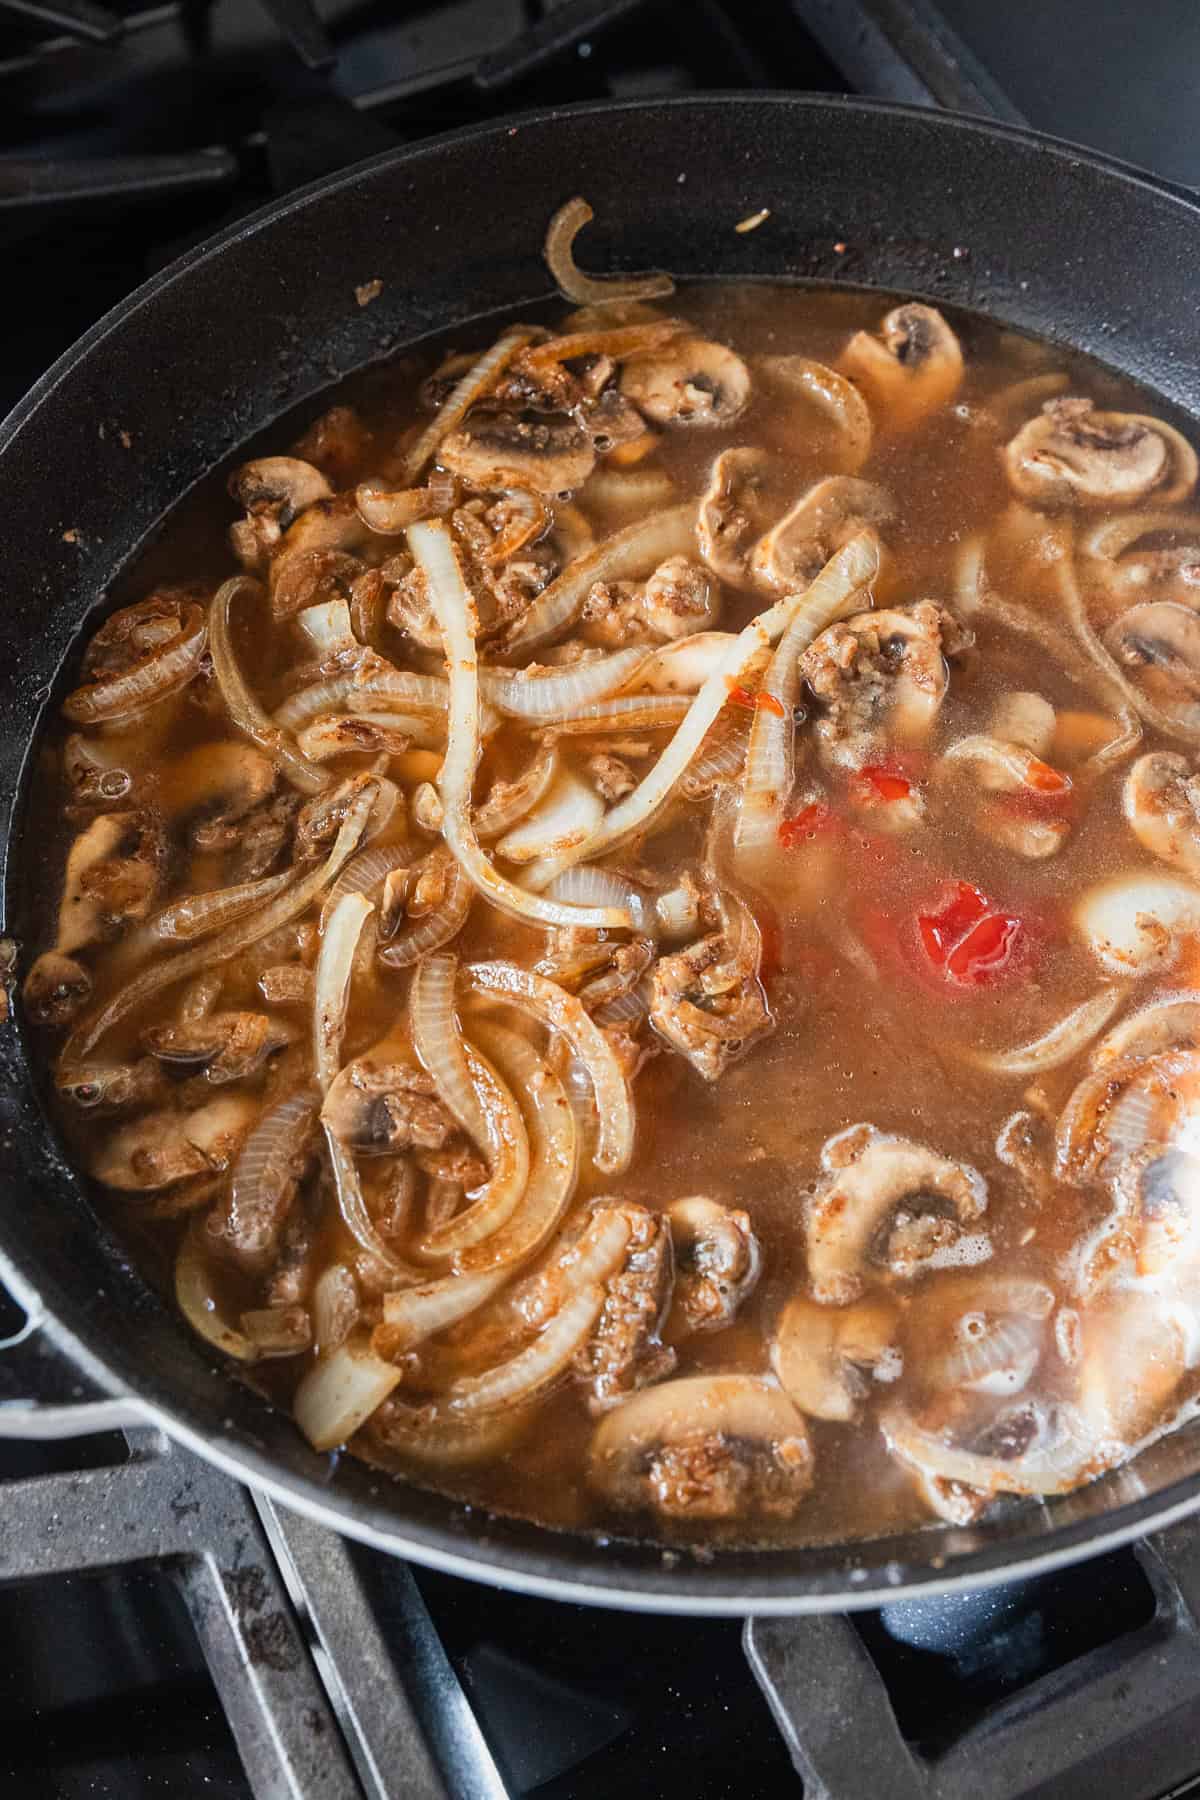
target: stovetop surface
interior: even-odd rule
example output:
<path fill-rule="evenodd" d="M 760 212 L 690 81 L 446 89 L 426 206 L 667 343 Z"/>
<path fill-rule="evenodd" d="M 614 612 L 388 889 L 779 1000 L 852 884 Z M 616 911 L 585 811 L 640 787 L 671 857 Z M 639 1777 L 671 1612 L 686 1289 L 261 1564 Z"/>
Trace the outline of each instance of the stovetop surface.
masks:
<path fill-rule="evenodd" d="M 1200 12 L 1184 0 L 1156 0 L 1133 15 L 1120 0 L 1062 8 L 972 0 L 878 0 L 839 7 L 822 0 L 565 1 L 546 10 L 522 0 L 453 0 L 410 7 L 383 0 L 323 0 L 319 22 L 301 0 L 117 1 L 62 28 L 0 1 L 0 230 L 18 322 L 0 336 L 0 410 L 7 408 L 84 328 L 182 250 L 278 193 L 377 150 L 499 113 L 545 103 L 734 88 L 862 89 L 902 98 L 988 100 L 996 109 L 1200 185 L 1200 110 L 1194 99 Z M 749 1800 L 800 1788 L 743 1651 L 739 1622 L 625 1616 L 509 1595 L 419 1570 L 418 1586 L 511 1795 L 564 1800 L 619 1794 Z M 31 1800 L 140 1800 L 161 1794 L 240 1800 L 251 1793 L 186 1609 L 161 1567 L 0 1585 L 0 1792 Z M 935 1613 L 899 1608 L 858 1617 L 858 1633 L 886 1677 L 903 1734 L 917 1744 L 944 1738 L 1028 1679 L 1147 1624 L 1155 1602 L 1138 1560 L 1126 1550 L 1042 1583 L 1022 1595 Z M 86 1465 L 113 1447 L 0 1445 L 0 1481 Z M 386 1632 L 394 1571 L 385 1558 L 354 1551 Z"/>

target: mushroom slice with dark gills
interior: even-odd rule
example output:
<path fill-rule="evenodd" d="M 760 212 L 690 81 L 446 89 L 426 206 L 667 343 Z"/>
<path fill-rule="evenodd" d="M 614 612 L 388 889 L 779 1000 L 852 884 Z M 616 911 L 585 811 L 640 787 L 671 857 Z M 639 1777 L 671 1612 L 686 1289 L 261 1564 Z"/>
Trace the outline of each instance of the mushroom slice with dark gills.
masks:
<path fill-rule="evenodd" d="M 172 760 L 162 773 L 160 791 L 165 809 L 173 819 L 186 821 L 188 840 L 196 849 L 221 852 L 239 843 L 247 815 L 267 800 L 275 788 L 276 771 L 272 761 L 248 744 L 231 740 L 201 744 Z"/>
<path fill-rule="evenodd" d="M 765 488 L 770 459 L 763 450 L 747 447 L 724 450 L 715 458 L 697 516 L 697 542 L 702 558 L 719 578 L 737 584 L 747 581 L 747 563 L 754 543 L 765 527 L 771 514 Z"/>
<path fill-rule="evenodd" d="M 950 613 L 928 600 L 903 609 L 862 613 L 828 627 L 802 654 L 798 667 L 822 709 L 814 726 L 822 758 L 833 766 L 854 771 L 885 758 L 898 746 L 911 747 L 927 740 L 948 687 L 947 659 L 959 656 L 972 642 L 971 636 Z"/>
<path fill-rule="evenodd" d="M 808 1199 L 806 1210 L 809 1278 L 815 1299 L 827 1304 L 845 1304 L 855 1299 L 871 1279 L 909 1279 L 929 1269 L 980 1262 L 990 1255 L 989 1239 L 970 1230 L 986 1212 L 987 1192 L 983 1177 L 969 1164 L 954 1162 L 913 1140 L 880 1132 L 871 1124 L 858 1124 L 828 1139 L 821 1154 L 822 1178 Z"/>
<path fill-rule="evenodd" d="M 758 1282 L 762 1266 L 762 1252 L 748 1213 L 722 1205 L 703 1195 L 695 1195 L 673 1202 L 666 1211 L 674 1247 L 675 1285 L 667 1335 L 674 1340 L 688 1334 L 714 1332 L 730 1324 Z"/>
<path fill-rule="evenodd" d="M 333 491 L 323 473 L 311 464 L 294 457 L 279 456 L 256 459 L 237 468 L 229 479 L 229 493 L 244 510 L 246 517 L 231 528 L 230 539 L 235 554 L 245 567 L 253 569 L 262 566 L 293 522 L 314 503 L 333 498 Z"/>
<path fill-rule="evenodd" d="M 949 1390 L 915 1414 L 899 1404 L 882 1412 L 879 1423 L 889 1450 L 920 1476 L 930 1501 L 952 1522 L 963 1523 L 982 1504 L 1000 1494 L 1035 1496 L 1068 1492 L 1121 1460 L 1121 1454 L 1097 1439 L 1083 1414 L 1069 1402 L 1046 1401 L 1023 1395 L 1002 1402 L 961 1389 Z M 963 1503 L 975 1499 L 975 1508 Z"/>
<path fill-rule="evenodd" d="M 1200 779 L 1183 756 L 1168 751 L 1151 752 L 1135 762 L 1126 778 L 1122 798 L 1123 812 L 1136 837 L 1151 853 L 1200 881 Z"/>
<path fill-rule="evenodd" d="M 151 1027 L 142 1034 L 144 1047 L 160 1061 L 183 1070 L 202 1072 L 205 1079 L 213 1085 L 246 1078 L 262 1067 L 269 1057 L 296 1039 L 296 1028 L 287 1022 L 259 1012 L 215 1012 L 201 1018 Z"/>
<path fill-rule="evenodd" d="M 868 1375 L 880 1381 L 892 1381 L 902 1373 L 903 1363 L 897 1344 L 901 1313 L 895 1302 L 884 1296 L 869 1296 L 847 1307 L 824 1306 L 798 1294 L 783 1309 L 771 1345 L 771 1364 L 783 1388 L 799 1409 L 809 1416 L 845 1423 L 856 1417 L 868 1392 Z"/>
<path fill-rule="evenodd" d="M 814 484 L 789 511 L 759 539 L 750 557 L 749 572 L 755 584 L 770 591 L 795 591 L 809 585 L 833 555 L 864 528 L 886 526 L 895 516 L 895 505 L 889 493 L 879 484 L 844 475 L 827 477 Z"/>
<path fill-rule="evenodd" d="M 761 934 L 750 910 L 735 896 L 725 896 L 721 903 L 725 927 L 698 940 L 686 949 L 658 960 L 649 976 L 650 1020 L 657 1033 L 680 1052 L 705 1079 L 712 1082 L 774 1024 L 760 983 Z"/>
<path fill-rule="evenodd" d="M 322 1110 L 322 1117 L 339 1141 L 359 1154 L 395 1154 L 405 1150 L 441 1151 L 458 1131 L 454 1119 L 436 1095 L 433 1079 L 424 1069 L 403 1063 L 381 1063 L 367 1057 L 347 1064 L 333 1081 Z"/>
<path fill-rule="evenodd" d="M 519 486 L 545 496 L 564 495 L 582 486 L 594 468 L 595 454 L 590 437 L 583 428 L 567 415 L 505 412 L 499 413 L 477 412 L 441 443 L 437 456 L 441 466 L 476 488 L 493 493 Z"/>
<path fill-rule="evenodd" d="M 1163 422 L 1147 416 L 1097 410 L 1090 399 L 1063 397 L 1047 401 L 1040 414 L 1028 422 L 1007 445 L 1003 456 L 1010 486 L 1024 499 L 1043 505 L 1117 506 L 1139 504 L 1153 494 L 1156 501 L 1171 502 L 1185 498 L 1195 485 L 1198 464 L 1194 450 L 1179 433 Z"/>
<path fill-rule="evenodd" d="M 781 1389 L 765 1378 L 738 1374 L 712 1374 L 677 1379 L 648 1388 L 608 1415 L 599 1425 L 591 1441 L 588 1466 L 590 1484 L 614 1506 L 626 1512 L 652 1512 L 677 1521 L 694 1522 L 793 1517 L 813 1484 L 814 1458 L 803 1417 Z"/>
<path fill-rule="evenodd" d="M 150 1055 L 129 1063 L 93 1061 L 60 1066 L 55 1075 L 55 1085 L 59 1093 L 81 1110 L 103 1116 L 144 1109 L 165 1098 L 169 1082 L 159 1063 Z"/>
<path fill-rule="evenodd" d="M 672 1235 L 666 1218 L 625 1203 L 622 1209 L 632 1228 L 620 1267 L 606 1279 L 604 1303 L 589 1341 L 574 1359 L 575 1375 L 587 1388 L 589 1409 L 597 1415 L 623 1403 L 634 1391 L 671 1373 L 676 1361 L 675 1351 L 662 1343 L 660 1334 L 671 1301 L 673 1277 Z"/>
<path fill-rule="evenodd" d="M 121 1127 L 103 1141 L 90 1162 L 91 1173 L 104 1185 L 127 1192 L 154 1192 L 197 1176 L 219 1173 L 228 1167 L 257 1118 L 258 1102 L 245 1095 L 228 1095 L 214 1100 L 191 1112 L 165 1110 L 149 1113 Z"/>
<path fill-rule="evenodd" d="M 1150 718 L 1157 711 L 1162 727 L 1172 734 L 1200 742 L 1200 613 L 1172 601 L 1152 601 L 1129 608 L 1111 625 L 1105 635 L 1105 645 L 1122 671 L 1127 674 L 1147 704 Z"/>
<path fill-rule="evenodd" d="M 720 614 L 720 591 L 707 569 L 686 556 L 676 555 L 661 562 L 644 583 L 624 582 L 596 582 L 582 607 L 583 634 L 591 641 L 618 648 L 631 644 L 668 642 L 713 628 Z"/>
<path fill-rule="evenodd" d="M 723 429 L 734 422 L 744 411 L 751 394 L 751 376 L 745 363 L 732 351 L 718 343 L 695 336 L 681 336 L 660 349 L 625 361 L 620 378 L 620 392 L 653 424 Z"/>
<path fill-rule="evenodd" d="M 916 303 L 907 303 L 892 310 L 882 320 L 879 337 L 865 331 L 854 334 L 843 353 L 840 369 L 863 387 L 871 406 L 877 429 L 906 430 L 953 398 L 963 379 L 963 357 L 956 334 L 936 309 Z"/>

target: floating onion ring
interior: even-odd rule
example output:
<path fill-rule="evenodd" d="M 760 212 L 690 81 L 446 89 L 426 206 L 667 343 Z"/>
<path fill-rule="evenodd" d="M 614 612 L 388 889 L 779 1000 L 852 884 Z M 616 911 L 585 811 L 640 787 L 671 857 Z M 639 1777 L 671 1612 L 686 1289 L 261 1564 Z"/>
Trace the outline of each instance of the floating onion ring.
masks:
<path fill-rule="evenodd" d="M 236 922 L 215 939 L 156 963 L 143 970 L 105 1004 L 98 1014 L 81 1022 L 62 1051 L 62 1064 L 68 1067 L 86 1057 L 102 1036 L 114 1025 L 161 988 L 201 972 L 231 958 L 304 912 L 334 879 L 362 837 L 376 799 L 376 786 L 364 787 L 347 810 L 327 860 L 283 892 L 259 912 Z"/>
<path fill-rule="evenodd" d="M 594 583 L 648 575 L 663 559 L 695 549 L 696 503 L 691 501 L 644 518 L 609 536 L 570 563 L 549 583 L 511 630 L 507 642 L 509 651 L 527 651 L 562 633 L 575 622 Z"/>
<path fill-rule="evenodd" d="M 669 275 L 658 273 L 637 277 L 592 277 L 581 271 L 574 262 L 573 244 L 577 234 L 595 217 L 592 208 L 581 196 L 568 201 L 553 215 L 544 241 L 543 256 L 562 296 L 574 305 L 602 305 L 615 301 L 642 301 L 665 297 L 675 292 L 675 283 Z"/>
<path fill-rule="evenodd" d="M 687 329 L 683 321 L 668 318 L 644 323 L 573 332 L 551 338 L 524 351 L 520 358 L 521 367 L 532 370 L 589 356 L 605 357 L 617 361 L 655 351 Z"/>
<path fill-rule="evenodd" d="M 414 1047 L 422 1064 L 433 1080 L 439 1098 L 458 1124 L 486 1155 L 493 1146 L 493 1134 L 482 1102 L 471 1077 L 462 1031 L 456 1014 L 454 996 L 458 967 L 458 957 L 450 954 L 425 957 L 414 975 L 409 996 L 409 1017 Z"/>
<path fill-rule="evenodd" d="M 377 953 L 380 960 L 391 969 L 408 967 L 428 953 L 440 949 L 457 936 L 469 913 L 476 892 L 463 869 L 454 857 L 446 853 L 448 864 L 448 885 L 442 903 L 428 914 L 409 923 L 389 941 L 380 945 Z"/>
<path fill-rule="evenodd" d="M 1009 1051 L 999 1052 L 959 1051 L 978 1066 L 998 1075 L 1027 1076 L 1057 1067 L 1073 1058 L 1106 1026 L 1125 999 L 1125 991 L 1115 986 L 1104 988 L 1076 1007 L 1039 1037 Z"/>
<path fill-rule="evenodd" d="M 513 672 L 496 668 L 480 670 L 480 684 L 483 694 L 504 713 L 517 718 L 547 722 L 572 717 L 580 705 L 604 699 L 632 682 L 651 656 L 644 647 L 634 647 L 547 672 L 525 670 Z"/>
<path fill-rule="evenodd" d="M 465 1210 L 428 1232 L 419 1247 L 422 1257 L 456 1255 L 484 1242 L 509 1221 L 519 1206 L 528 1186 L 530 1162 L 528 1137 L 521 1111 L 509 1088 L 483 1056 L 468 1044 L 464 1047 L 470 1079 L 479 1094 L 487 1133 L 486 1143 L 491 1173 L 485 1186 Z"/>
<path fill-rule="evenodd" d="M 290 870 L 217 890 L 190 895 L 168 905 L 150 922 L 149 931 L 159 938 L 175 941 L 187 941 L 207 934 L 239 919 L 279 893 L 292 878 Z"/>
<path fill-rule="evenodd" d="M 593 1284 L 575 1295 L 555 1315 L 533 1343 L 513 1357 L 476 1376 L 464 1377 L 452 1383 L 440 1405 L 451 1415 L 468 1416 L 493 1411 L 529 1401 L 543 1393 L 560 1378 L 592 1332 L 605 1301 L 605 1288 Z"/>
<path fill-rule="evenodd" d="M 830 559 L 803 595 L 770 661 L 759 692 L 768 702 L 756 704 L 744 765 L 741 796 L 733 839 L 736 851 L 759 851 L 774 844 L 794 778 L 794 715 L 799 693 L 798 659 L 820 633 L 858 604 L 861 591 L 877 576 L 880 564 L 879 544 L 871 534 L 860 533 Z"/>
<path fill-rule="evenodd" d="M 411 487 L 445 438 L 456 428 L 474 404 L 487 393 L 515 355 L 538 335 L 529 327 L 513 327 L 506 331 L 466 372 L 451 391 L 434 417 L 403 457 L 399 480 L 401 487 Z"/>
<path fill-rule="evenodd" d="M 946 1481 L 964 1483 L 987 1494 L 1008 1493 L 1031 1496 L 1063 1493 L 1078 1485 L 1086 1472 L 1099 1474 L 1106 1465 L 1097 1443 L 1084 1435 L 1082 1419 L 1062 1405 L 1052 1415 L 1050 1441 L 1010 1460 L 956 1448 L 941 1434 L 923 1429 L 902 1407 L 888 1408 L 880 1417 L 880 1427 L 892 1452 L 914 1467 Z"/>
<path fill-rule="evenodd" d="M 201 606 L 185 601 L 179 607 L 178 634 L 164 645 L 157 647 L 118 674 L 104 675 L 75 689 L 63 702 L 62 712 L 70 721 L 80 725 L 113 724 L 133 719 L 151 706 L 183 688 L 196 674 L 205 648 L 208 628 Z"/>
<path fill-rule="evenodd" d="M 617 1174 L 627 1168 L 632 1154 L 635 1122 L 628 1086 L 609 1041 L 591 1019 L 580 1001 L 554 982 L 510 962 L 494 961 L 468 965 L 464 975 L 476 991 L 500 996 L 563 1036 L 587 1071 L 592 1084 L 598 1116 L 598 1134 L 594 1159 L 596 1168 L 604 1174 Z"/>
<path fill-rule="evenodd" d="M 628 915 L 612 909 L 571 907 L 524 891 L 499 873 L 482 851 L 473 827 L 471 798 L 479 755 L 479 694 L 475 648 L 476 619 L 474 602 L 462 576 L 449 534 L 439 521 L 412 526 L 407 537 L 415 559 L 425 572 L 430 599 L 443 635 L 450 688 L 448 740 L 439 782 L 444 811 L 443 833 L 447 844 L 476 888 L 495 906 L 514 917 L 542 925 L 612 929 L 629 928 Z"/>
<path fill-rule="evenodd" d="M 214 1292 L 208 1259 L 205 1252 L 202 1221 L 197 1216 L 189 1226 L 176 1259 L 174 1279 L 175 1299 L 186 1319 L 199 1336 L 220 1352 L 242 1362 L 256 1361 L 260 1353 L 256 1345 L 224 1316 Z"/>
<path fill-rule="evenodd" d="M 654 938 L 659 934 L 659 922 L 655 909 L 644 890 L 627 878 L 611 870 L 590 865 L 576 865 L 555 878 L 549 890 L 551 897 L 577 904 L 621 905 L 628 911 L 638 933 Z"/>
<path fill-rule="evenodd" d="M 848 446 L 841 472 L 854 476 L 868 459 L 872 447 L 873 425 L 869 407 L 859 387 L 840 372 L 820 362 L 794 355 L 763 357 L 758 366 L 770 383 L 781 389 L 801 393 L 829 417 L 839 429 Z"/>
<path fill-rule="evenodd" d="M 209 644 L 215 676 L 232 723 L 253 742 L 258 745 L 292 785 L 310 796 L 328 785 L 329 773 L 303 756 L 283 728 L 274 723 L 249 690 L 234 655 L 231 638 L 230 613 L 233 601 L 242 593 L 261 594 L 261 586 L 246 575 L 238 575 L 223 583 L 214 597 L 209 616 Z"/>
<path fill-rule="evenodd" d="M 376 1356 L 362 1339 L 351 1339 L 316 1361 L 299 1384 L 292 1402 L 295 1420 L 316 1451 L 328 1451 L 340 1446 L 358 1430 L 400 1382 L 402 1369 Z"/>

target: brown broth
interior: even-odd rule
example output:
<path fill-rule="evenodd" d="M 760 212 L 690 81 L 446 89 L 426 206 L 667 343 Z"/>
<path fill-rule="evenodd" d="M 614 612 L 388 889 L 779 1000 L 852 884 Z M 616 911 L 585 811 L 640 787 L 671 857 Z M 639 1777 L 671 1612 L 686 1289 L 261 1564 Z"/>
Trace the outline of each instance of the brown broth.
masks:
<path fill-rule="evenodd" d="M 993 704 L 1013 688 L 1034 689 L 1061 711 L 1103 713 L 1103 684 L 1078 680 L 1043 538 L 1015 542 L 1002 521 L 1012 501 L 999 450 L 1037 405 L 1006 418 L 996 398 L 1027 378 L 1062 372 L 1065 391 L 1125 412 L 1154 413 L 1154 403 L 1095 363 L 966 316 L 948 315 L 962 343 L 966 374 L 956 395 L 911 431 L 881 429 L 861 476 L 890 490 L 898 515 L 882 532 L 891 559 L 878 603 L 898 607 L 929 597 L 954 611 L 961 552 L 979 534 L 995 591 L 1029 606 L 1064 643 L 1061 661 L 982 612 L 971 620 L 976 644 L 954 667 L 946 700 L 912 770 L 928 816 L 910 833 L 880 829 L 887 810 L 857 807 L 853 779 L 824 767 L 807 726 L 798 731 L 797 786 L 788 817 L 817 800 L 837 817 L 780 852 L 754 889 L 739 882 L 766 933 L 762 976 L 775 1027 L 712 1084 L 644 1026 L 645 1061 L 633 1083 L 638 1139 L 629 1172 L 608 1181 L 585 1166 L 572 1210 L 607 1192 L 657 1209 L 692 1193 L 747 1211 L 763 1250 L 764 1274 L 729 1328 L 680 1340 L 675 1374 L 770 1372 L 768 1345 L 782 1307 L 806 1282 L 804 1207 L 827 1139 L 862 1120 L 977 1168 L 988 1185 L 989 1275 L 1022 1275 L 1050 1284 L 1059 1304 L 1074 1304 L 1068 1258 L 1112 1204 L 1103 1183 L 1053 1184 L 1041 1198 L 995 1152 L 1000 1126 L 1021 1107 L 1052 1123 L 1087 1066 L 1087 1050 L 1042 1076 L 997 1077 L 972 1064 L 969 1053 L 1032 1040 L 1098 988 L 1097 964 L 1070 925 L 1071 907 L 1088 885 L 1132 866 L 1154 866 L 1120 816 L 1127 761 L 1097 774 L 1071 749 L 1046 751 L 1075 781 L 1061 810 L 1034 798 L 1019 817 L 1070 818 L 1071 834 L 1057 856 L 1027 862 L 976 829 L 981 794 L 975 770 L 939 761 L 949 744 L 986 729 Z M 566 1526 L 683 1540 L 809 1542 L 866 1536 L 932 1519 L 929 1503 L 876 1427 L 879 1408 L 913 1398 L 921 1376 L 909 1365 L 895 1383 L 867 1382 L 855 1423 L 808 1422 L 817 1465 L 813 1489 L 792 1516 L 703 1522 L 615 1511 L 587 1484 L 585 1456 L 595 1424 L 579 1385 L 566 1379 L 538 1407 L 535 1426 L 497 1456 L 468 1469 L 399 1471 L 482 1507 Z M 854 330 L 875 330 L 888 303 L 875 293 L 711 285 L 680 295 L 677 311 L 747 359 L 796 354 L 834 364 Z M 679 499 L 702 493 L 715 455 L 733 444 L 766 448 L 776 514 L 839 464 L 838 432 L 813 406 L 784 402 L 757 373 L 751 405 L 728 429 L 665 429 L 642 468 L 664 471 Z M 137 806 L 164 820 L 170 845 L 167 884 L 155 904 L 228 880 L 222 856 L 186 852 L 176 766 L 182 750 L 233 735 L 207 676 L 102 747 L 135 774 Z M 921 952 L 914 925 L 960 880 L 981 889 L 998 910 L 1020 921 L 1020 966 L 983 985 L 954 990 Z M 158 1104 L 183 1108 L 234 1090 L 271 1104 L 306 1076 L 310 1010 L 302 1003 L 265 1008 L 257 984 L 262 968 L 296 953 L 288 946 L 238 955 L 224 965 L 219 1009 L 267 1010 L 292 1024 L 295 1040 L 244 1081 L 212 1089 L 196 1074 L 172 1079 Z M 162 581 L 216 583 L 234 567 L 223 544 L 232 504 L 211 486 L 156 543 L 120 596 L 134 600 Z M 417 386 L 455 345 L 437 344 L 346 389 L 372 434 L 362 457 L 339 472 L 342 489 L 371 474 L 418 417 Z M 272 710 L 291 689 L 288 672 L 307 659 L 291 623 L 272 626 L 266 604 L 240 607 L 234 648 L 251 687 Z M 343 1058 L 358 1058 L 387 1035 L 409 1061 L 404 1027 L 408 976 L 377 965 L 354 985 Z M 148 1270 L 164 1283 L 184 1227 L 167 1198 L 102 1193 L 101 1204 L 133 1239 Z M 711 809 L 708 799 L 693 802 L 613 866 L 662 876 L 698 865 Z M 532 965 L 545 951 L 544 934 L 475 904 L 455 951 Z M 102 1061 L 134 1058 L 146 1029 L 178 1018 L 179 990 L 167 985 L 105 1036 Z M 66 843 L 87 819 L 61 780 L 48 783 L 61 832 L 44 879 L 47 918 L 54 917 Z M 83 950 L 99 1005 L 129 978 L 131 937 Z M 124 1121 L 63 1105 L 61 1124 L 83 1165 Z M 488 748 L 477 793 L 529 760 L 529 733 L 509 724 Z M 320 1217 L 320 1258 L 355 1261 L 327 1181 L 309 1182 Z M 961 1276 L 940 1271 L 890 1285 L 911 1337 L 910 1322 Z M 211 1262 L 215 1298 L 232 1315 L 263 1300 L 259 1284 Z M 1069 1395 L 1075 1377 L 1048 1334 L 1030 1393 Z M 285 1405 L 308 1357 L 257 1363 L 250 1376 Z M 720 629 L 737 630 L 769 601 L 760 592 L 726 585 Z M 401 667 L 437 667 L 389 624 L 374 647 Z M 426 1400 L 453 1333 L 409 1369 L 416 1400 Z M 622 521 L 590 505 L 587 484 L 574 497 L 599 537 Z M 391 771 L 406 790 L 429 770 L 429 756 L 402 758 Z M 332 765 L 339 777 L 369 767 L 370 757 L 346 755 Z M 721 881 L 739 880 L 725 848 L 717 857 Z M 368 553 L 377 564 L 403 542 L 387 538 Z M 1148 999 L 1154 983 L 1129 983 L 1132 1001 Z M 1190 1390 L 1190 1376 L 1167 1397 L 1175 1409 Z M 378 1439 L 351 1446 L 379 1460 Z M 569 753 L 580 767 L 589 746 L 580 739 Z M 1148 730 L 1138 753 L 1163 746 Z"/>

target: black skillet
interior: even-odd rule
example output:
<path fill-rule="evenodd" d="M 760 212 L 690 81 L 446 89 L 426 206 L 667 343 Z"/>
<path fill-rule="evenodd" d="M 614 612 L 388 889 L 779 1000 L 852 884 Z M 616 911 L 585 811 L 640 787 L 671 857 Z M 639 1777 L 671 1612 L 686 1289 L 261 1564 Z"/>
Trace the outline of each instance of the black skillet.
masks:
<path fill-rule="evenodd" d="M 1135 171 L 1031 134 L 966 119 L 836 99 L 757 94 L 575 109 L 461 133 L 342 172 L 257 215 L 176 264 L 101 322 L 51 370 L 0 429 L 4 588 L 0 616 L 0 841 L 6 861 L 4 929 L 18 947 L 37 936 L 24 877 L 41 839 L 27 802 L 30 742 L 83 624 L 166 511 L 213 466 L 296 402 L 426 333 L 545 297 L 549 285 L 538 255 L 548 216 L 571 194 L 584 193 L 597 211 L 580 258 L 596 269 L 666 267 L 679 275 L 772 278 L 877 286 L 965 306 L 1092 353 L 1193 414 L 1200 412 L 1196 270 L 1200 269 L 1200 206 Z M 1047 1506 L 1021 1505 L 973 1530 L 917 1532 L 869 1543 L 665 1563 L 658 1551 L 492 1519 L 307 1447 L 291 1423 L 234 1380 L 147 1287 L 95 1216 L 44 1115 L 27 1067 L 18 999 L 0 1027 L 0 1273 L 43 1329 L 30 1380 L 41 1404 L 0 1406 L 0 1431 L 43 1435 L 149 1418 L 226 1469 L 352 1535 L 427 1563 L 509 1586 L 604 1604 L 734 1613 L 838 1608 L 1009 1576 L 1093 1553 L 1200 1507 L 1200 1436 L 1188 1430 L 1146 1451 L 1135 1466 Z M 104 1407 L 47 1405 L 82 1392 L 117 1397 Z M 734 222 L 766 206 L 770 220 L 741 236 Z M 379 279 L 380 298 L 360 308 L 355 286 Z"/>

